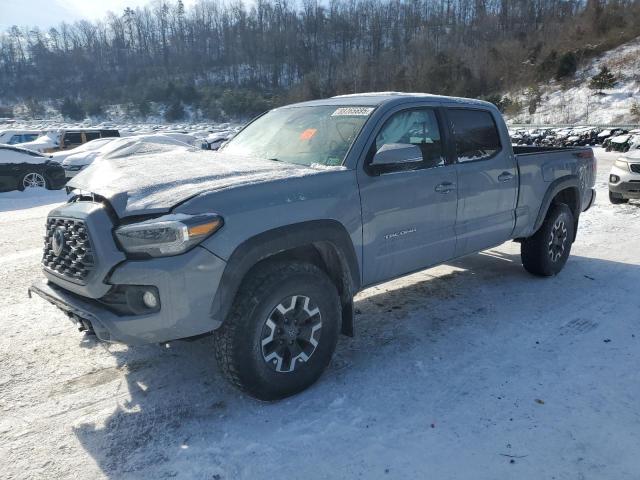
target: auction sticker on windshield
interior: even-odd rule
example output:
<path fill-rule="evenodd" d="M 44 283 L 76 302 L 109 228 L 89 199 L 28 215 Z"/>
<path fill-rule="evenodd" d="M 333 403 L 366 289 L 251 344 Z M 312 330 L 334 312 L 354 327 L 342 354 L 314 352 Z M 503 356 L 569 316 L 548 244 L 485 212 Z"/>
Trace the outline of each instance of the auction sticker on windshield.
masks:
<path fill-rule="evenodd" d="M 331 116 L 367 116 L 375 109 L 372 107 L 342 107 L 337 109 L 333 112 Z"/>

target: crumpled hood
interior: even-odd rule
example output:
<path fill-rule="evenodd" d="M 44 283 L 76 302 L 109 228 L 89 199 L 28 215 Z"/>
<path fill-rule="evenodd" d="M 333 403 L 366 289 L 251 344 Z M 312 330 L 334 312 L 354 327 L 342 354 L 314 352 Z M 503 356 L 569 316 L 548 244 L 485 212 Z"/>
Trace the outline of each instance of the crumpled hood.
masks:
<path fill-rule="evenodd" d="M 322 172 L 322 170 L 280 162 L 233 156 L 220 152 L 190 150 L 192 151 L 178 151 L 116 159 L 104 159 L 95 161 L 90 167 L 82 171 L 69 182 L 68 186 L 86 193 L 97 194 L 109 200 L 119 217 L 166 212 L 179 203 L 198 194 L 251 184 L 303 176 Z"/>

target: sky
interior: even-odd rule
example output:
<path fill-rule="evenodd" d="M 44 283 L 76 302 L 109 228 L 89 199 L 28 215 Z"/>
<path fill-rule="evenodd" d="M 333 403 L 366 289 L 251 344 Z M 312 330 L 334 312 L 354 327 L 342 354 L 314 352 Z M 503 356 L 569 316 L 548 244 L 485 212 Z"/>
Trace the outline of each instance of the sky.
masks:
<path fill-rule="evenodd" d="M 95 20 L 104 17 L 108 11 L 121 12 L 128 6 L 133 8 L 151 3 L 151 0 L 0 0 L 0 31 L 3 31 L 13 25 L 26 26 L 37 26 L 44 29 L 57 25 L 63 21 L 70 22 L 82 19 Z M 194 4 L 195 0 L 183 0 L 186 5 Z"/>

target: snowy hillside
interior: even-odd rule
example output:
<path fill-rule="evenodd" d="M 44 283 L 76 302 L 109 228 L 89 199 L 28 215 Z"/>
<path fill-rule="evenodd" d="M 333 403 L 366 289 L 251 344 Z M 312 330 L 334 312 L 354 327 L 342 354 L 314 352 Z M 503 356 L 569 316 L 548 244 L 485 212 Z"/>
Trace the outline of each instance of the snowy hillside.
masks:
<path fill-rule="evenodd" d="M 634 103 L 640 104 L 640 37 L 598 57 L 577 72 L 573 81 L 567 86 L 555 81 L 540 86 L 541 101 L 532 115 L 528 111 L 530 93 L 523 89 L 508 95 L 522 103 L 522 107 L 518 113 L 511 112 L 506 116 L 511 123 L 550 124 L 619 124 L 640 122 L 640 117 L 632 115 L 631 110 Z M 601 95 L 589 88 L 589 81 L 605 65 L 619 79 L 614 88 L 605 90 Z"/>

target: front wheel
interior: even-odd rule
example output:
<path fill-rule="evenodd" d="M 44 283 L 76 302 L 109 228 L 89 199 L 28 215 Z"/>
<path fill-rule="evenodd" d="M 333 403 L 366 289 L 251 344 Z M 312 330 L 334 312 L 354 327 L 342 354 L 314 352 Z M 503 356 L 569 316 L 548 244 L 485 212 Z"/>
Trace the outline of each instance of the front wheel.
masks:
<path fill-rule="evenodd" d="M 541 227 L 533 236 L 524 240 L 521 245 L 521 257 L 524 268 L 530 273 L 539 276 L 552 276 L 557 274 L 562 270 L 568 259 L 573 241 L 575 224 L 573 214 L 566 204 L 557 204 L 551 206 Z"/>
<path fill-rule="evenodd" d="M 329 363 L 336 346 L 340 323 L 340 300 L 336 288 L 324 272 L 314 265 L 303 263 L 284 263 L 258 267 L 240 288 L 231 311 L 223 325 L 214 334 L 214 342 L 217 361 L 225 377 L 233 384 L 253 397 L 263 400 L 276 400 L 295 394 L 305 389 L 316 381 Z"/>
<path fill-rule="evenodd" d="M 28 189 L 39 188 L 49 188 L 48 182 L 46 178 L 43 174 L 36 172 L 28 172 L 21 178 L 18 186 L 19 190 L 23 191 Z"/>

